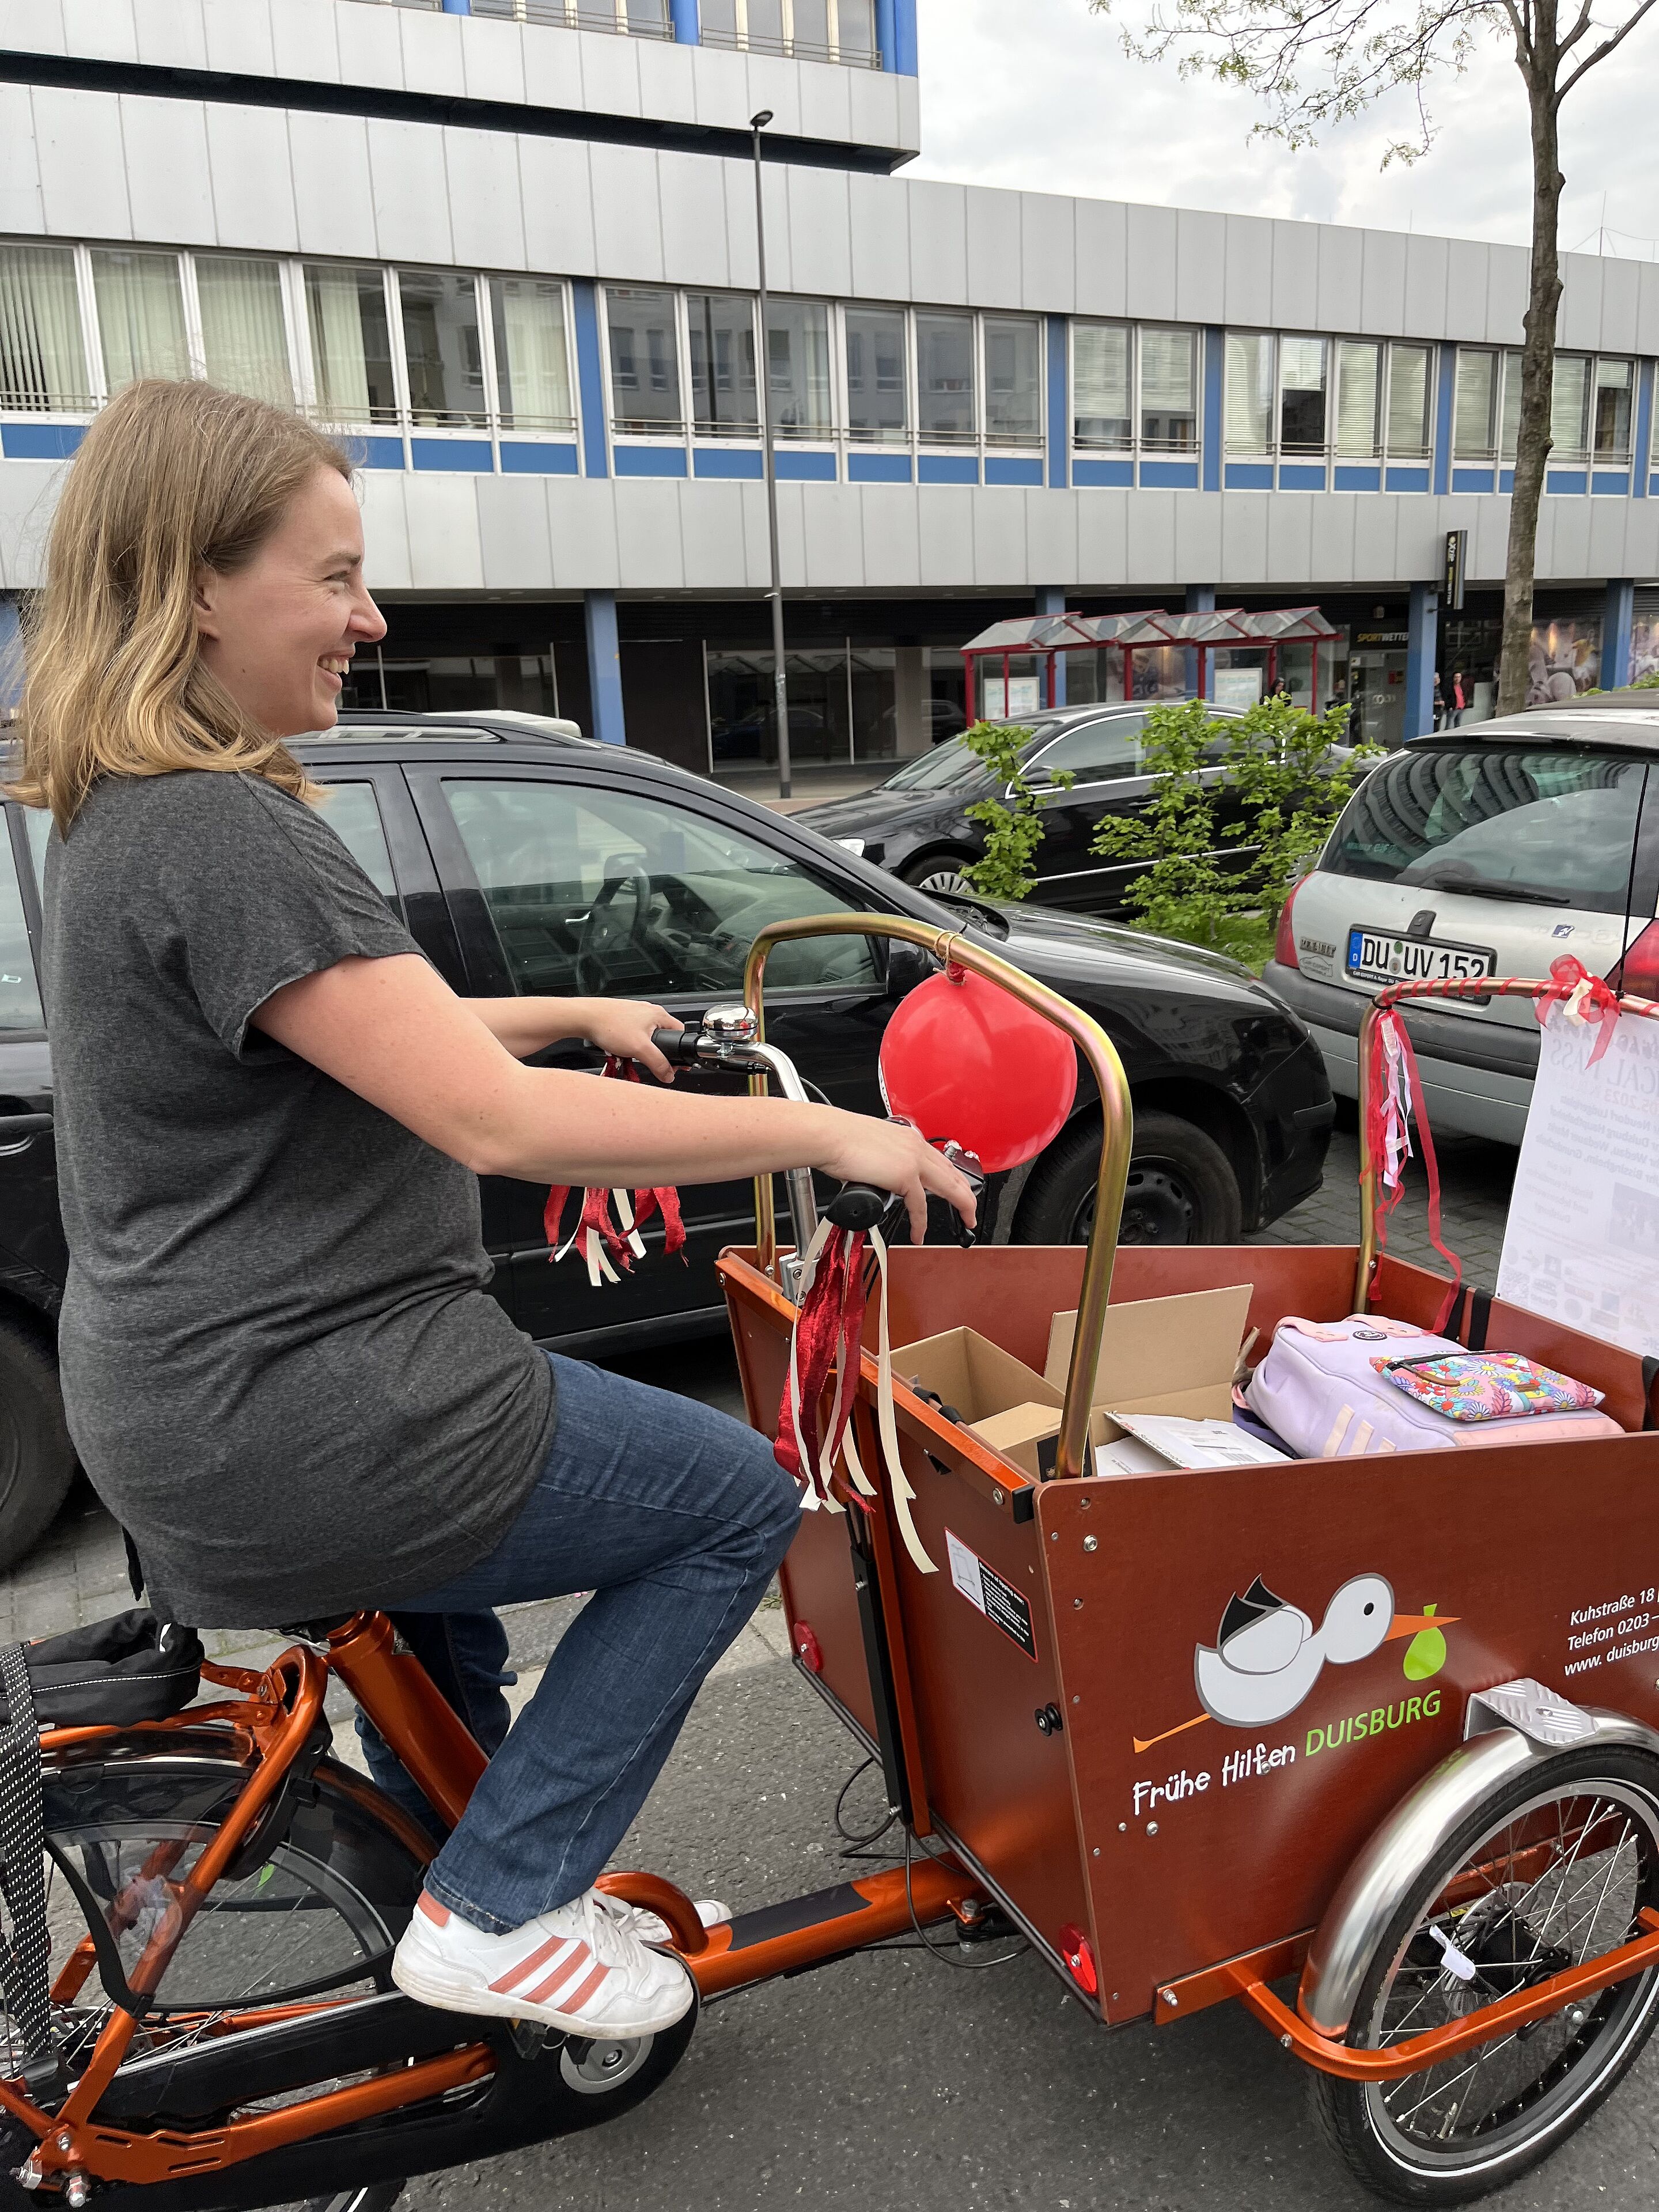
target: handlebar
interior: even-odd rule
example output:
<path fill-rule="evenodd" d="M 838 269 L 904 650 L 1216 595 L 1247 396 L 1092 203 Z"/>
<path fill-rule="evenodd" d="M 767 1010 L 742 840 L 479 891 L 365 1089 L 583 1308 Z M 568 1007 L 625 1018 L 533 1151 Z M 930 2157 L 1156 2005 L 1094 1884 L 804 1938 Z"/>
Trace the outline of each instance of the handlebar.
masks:
<path fill-rule="evenodd" d="M 775 1077 L 785 1096 L 804 1100 L 806 1094 L 792 1060 L 776 1048 L 760 1042 L 754 1017 L 742 1006 L 711 1008 L 701 1025 L 676 1030 L 659 1028 L 652 1032 L 652 1042 L 675 1067 L 725 1066 L 735 1072 L 760 1073 Z M 823 1213 L 839 1228 L 854 1231 L 877 1229 L 890 1241 L 903 1230 L 904 1201 L 896 1194 L 868 1184 L 846 1183 L 824 1204 Z M 809 1170 L 789 1171 L 789 1194 L 798 1250 L 804 1252 L 817 1222 Z M 977 1205 L 982 1206 L 987 1179 L 978 1158 L 951 1140 L 939 1146 L 945 1157 L 970 1181 Z M 970 1247 L 976 1235 L 949 1208 L 949 1224 L 959 1244 Z"/>

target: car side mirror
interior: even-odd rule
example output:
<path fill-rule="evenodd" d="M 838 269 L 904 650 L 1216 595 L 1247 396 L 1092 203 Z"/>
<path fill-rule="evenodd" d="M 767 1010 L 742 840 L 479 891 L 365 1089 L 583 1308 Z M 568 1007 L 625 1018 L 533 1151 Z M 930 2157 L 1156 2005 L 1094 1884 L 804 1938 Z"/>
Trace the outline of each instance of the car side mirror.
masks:
<path fill-rule="evenodd" d="M 888 949 L 887 972 L 887 995 L 896 1000 L 903 998 L 931 975 L 940 972 L 940 963 L 922 947 L 901 941 L 890 941 Z"/>

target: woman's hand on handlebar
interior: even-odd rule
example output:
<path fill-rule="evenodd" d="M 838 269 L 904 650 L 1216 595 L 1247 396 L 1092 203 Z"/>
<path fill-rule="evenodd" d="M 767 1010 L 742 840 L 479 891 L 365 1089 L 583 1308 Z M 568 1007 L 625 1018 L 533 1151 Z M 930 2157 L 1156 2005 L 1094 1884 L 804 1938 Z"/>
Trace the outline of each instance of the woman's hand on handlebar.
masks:
<path fill-rule="evenodd" d="M 646 1002 L 593 999 L 566 1003 L 574 1009 L 579 1008 L 582 1027 L 575 1032 L 607 1054 L 635 1060 L 664 1084 L 673 1083 L 675 1070 L 653 1040 L 653 1030 L 665 1029 L 678 1031 L 685 1025 L 660 1006 Z"/>
<path fill-rule="evenodd" d="M 811 1164 L 826 1174 L 843 1182 L 872 1184 L 902 1195 L 906 1202 L 913 1243 L 926 1242 L 927 1196 L 931 1193 L 949 1203 L 970 1228 L 977 1223 L 974 1189 L 964 1176 L 913 1127 L 834 1109 L 820 1109 L 831 1117 L 831 1148 Z"/>

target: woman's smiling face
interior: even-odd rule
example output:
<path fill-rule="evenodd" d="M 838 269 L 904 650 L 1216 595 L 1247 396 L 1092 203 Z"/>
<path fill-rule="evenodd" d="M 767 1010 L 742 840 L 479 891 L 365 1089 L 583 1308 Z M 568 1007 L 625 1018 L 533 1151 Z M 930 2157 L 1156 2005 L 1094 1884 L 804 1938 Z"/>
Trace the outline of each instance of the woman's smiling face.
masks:
<path fill-rule="evenodd" d="M 202 661 L 247 714 L 268 732 L 283 739 L 333 726 L 343 678 L 357 646 L 376 644 L 387 627 L 362 580 L 364 551 L 361 517 L 351 485 L 333 469 L 320 465 L 294 498 L 281 521 L 247 564 L 228 574 L 204 568 L 197 579 L 196 614 Z"/>

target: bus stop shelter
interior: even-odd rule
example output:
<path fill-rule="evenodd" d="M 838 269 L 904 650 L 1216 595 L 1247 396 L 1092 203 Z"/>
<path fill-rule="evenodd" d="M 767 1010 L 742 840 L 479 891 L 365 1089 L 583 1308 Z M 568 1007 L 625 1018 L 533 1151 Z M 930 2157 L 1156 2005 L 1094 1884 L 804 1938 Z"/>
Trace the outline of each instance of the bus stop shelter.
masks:
<path fill-rule="evenodd" d="M 1321 700 L 1320 650 L 1342 636 L 1316 606 L 1252 611 L 1235 609 L 1173 613 L 1158 610 L 1098 617 L 1073 613 L 1015 618 L 994 623 L 963 647 L 969 718 L 1006 719 L 1060 705 L 1198 696 L 1245 706 L 1273 691 L 1284 678 L 1294 698 L 1316 710 Z"/>

